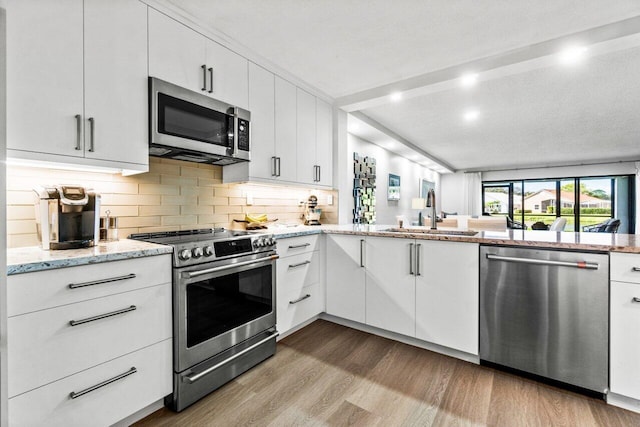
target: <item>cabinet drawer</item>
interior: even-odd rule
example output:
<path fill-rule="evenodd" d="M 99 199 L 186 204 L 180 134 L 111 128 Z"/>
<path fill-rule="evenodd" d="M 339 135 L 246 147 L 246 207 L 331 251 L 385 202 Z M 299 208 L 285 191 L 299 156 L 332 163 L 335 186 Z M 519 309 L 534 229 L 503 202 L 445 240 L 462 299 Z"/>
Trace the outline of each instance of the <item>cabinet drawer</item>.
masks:
<path fill-rule="evenodd" d="M 9 396 L 14 396 L 141 348 L 171 337 L 172 326 L 171 317 L 171 285 L 167 284 L 124 293 L 13 317 L 8 319 L 8 369 L 11 374 L 8 380 Z M 71 326 L 70 321 L 89 321 Z M 99 316 L 113 314 L 107 317 L 91 320 Z M 119 314 L 114 314 L 121 310 L 130 310 Z"/>
<path fill-rule="evenodd" d="M 171 254 L 161 255 L 73 267 L 8 276 L 7 283 L 8 317 L 58 306 L 155 285 L 171 282 Z M 75 285 L 72 289 L 68 285 Z"/>
<path fill-rule="evenodd" d="M 306 235 L 308 236 L 303 236 L 281 239 L 277 239 L 277 251 L 280 257 L 286 257 L 292 255 L 313 251 L 317 249 L 318 235 Z"/>
<path fill-rule="evenodd" d="M 610 255 L 610 270 L 611 280 L 636 283 L 640 283 L 640 254 L 612 253 Z"/>
<path fill-rule="evenodd" d="M 277 303 L 277 329 L 281 334 L 300 324 L 324 311 L 324 296 L 318 283 L 309 287 L 305 287 L 298 291 L 287 292 Z"/>
<path fill-rule="evenodd" d="M 52 383 L 32 391 L 10 399 L 8 404 L 9 424 L 15 426 L 73 426 L 110 425 L 130 415 L 172 392 L 172 343 L 169 339 Z M 84 390 L 120 375 L 129 372 L 134 366 L 136 372 L 73 399 L 70 397 L 70 393 Z"/>
<path fill-rule="evenodd" d="M 302 287 L 314 284 L 319 282 L 319 252 L 315 251 L 278 259 L 277 264 L 277 288 L 287 293 L 295 291 L 299 292 Z"/>
<path fill-rule="evenodd" d="M 610 371 L 610 383 L 612 392 L 636 399 L 640 399 L 640 328 L 636 327 L 640 324 L 640 302 L 634 302 L 634 298 L 640 299 L 640 284 L 636 284 L 617 282 L 611 282 L 611 300 L 610 351 L 611 362 Z"/>

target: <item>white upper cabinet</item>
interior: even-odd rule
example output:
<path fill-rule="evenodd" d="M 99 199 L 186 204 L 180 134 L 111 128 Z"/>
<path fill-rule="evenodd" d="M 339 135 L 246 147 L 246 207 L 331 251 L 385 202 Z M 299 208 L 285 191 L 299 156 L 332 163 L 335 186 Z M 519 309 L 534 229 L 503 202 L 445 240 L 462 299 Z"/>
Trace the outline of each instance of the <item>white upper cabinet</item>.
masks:
<path fill-rule="evenodd" d="M 297 129 L 296 123 L 297 107 L 297 90 L 296 86 L 277 76 L 275 78 L 275 127 L 276 149 L 276 178 L 279 180 L 295 182 L 297 178 Z"/>
<path fill-rule="evenodd" d="M 149 7 L 148 11 L 149 33 L 149 75 L 191 90 L 205 93 L 208 89 L 207 82 L 208 78 L 205 61 L 206 56 L 204 36 L 161 13 Z"/>
<path fill-rule="evenodd" d="M 8 157 L 22 157 L 23 152 L 37 152 L 79 157 L 83 157 L 82 117 L 83 113 L 83 0 L 71 0 L 32 3 L 28 1 L 6 1 L 7 15 L 7 141 Z"/>
<path fill-rule="evenodd" d="M 271 179 L 275 174 L 275 125 L 274 121 L 275 113 L 275 78 L 274 74 L 253 63 L 249 63 L 249 108 L 251 112 L 250 133 L 251 131 L 251 162 L 247 164 L 237 164 L 241 167 L 249 167 L 252 177 Z"/>
<path fill-rule="evenodd" d="M 317 175 L 317 184 L 331 187 L 333 182 L 332 178 L 333 126 L 333 115 L 331 105 L 319 99 L 316 99 L 316 155 Z"/>
<path fill-rule="evenodd" d="M 136 0 L 119 0 L 106 2 L 97 0 L 66 0 L 53 2 L 7 1 L 7 65 L 8 157 L 110 167 L 142 171 L 147 170 L 148 158 L 146 79 L 147 75 L 147 25 L 146 6 Z"/>
<path fill-rule="evenodd" d="M 209 79 L 208 84 L 207 93 L 217 99 L 245 109 L 249 108 L 248 93 L 248 63 L 247 59 L 235 53 L 215 42 L 208 40 L 206 42 L 206 59 L 207 71 Z"/>
<path fill-rule="evenodd" d="M 147 33 L 145 23 L 147 16 L 147 8 L 137 0 L 119 0 L 106 2 L 102 0 L 85 0 L 85 118 L 85 141 L 89 141 L 89 147 L 85 147 L 85 155 L 90 158 L 144 164 L 148 164 L 148 132 L 147 57 L 144 53 L 147 45 Z"/>
<path fill-rule="evenodd" d="M 149 7 L 149 75 L 191 90 L 199 92 L 241 108 L 248 109 L 248 60 L 186 26 Z"/>
<path fill-rule="evenodd" d="M 316 97 L 299 88 L 297 90 L 297 143 L 298 147 L 297 156 L 297 180 L 302 183 L 310 184 L 314 184 L 317 180 L 316 149 Z"/>

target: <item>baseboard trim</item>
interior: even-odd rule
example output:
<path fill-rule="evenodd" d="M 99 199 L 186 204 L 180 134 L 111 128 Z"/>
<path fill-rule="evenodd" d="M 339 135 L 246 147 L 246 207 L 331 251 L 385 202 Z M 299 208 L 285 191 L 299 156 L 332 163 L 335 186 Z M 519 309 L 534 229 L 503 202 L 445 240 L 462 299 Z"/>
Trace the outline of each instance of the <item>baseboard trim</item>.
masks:
<path fill-rule="evenodd" d="M 334 316 L 326 313 L 321 313 L 318 318 L 325 320 L 341 325 L 386 338 L 431 351 L 462 360 L 475 364 L 480 364 L 479 355 L 475 355 L 442 346 L 381 329 L 368 325 Z"/>
<path fill-rule="evenodd" d="M 640 413 L 640 400 L 638 400 L 621 395 L 614 393 L 609 392 L 606 399 L 607 403 L 633 412 Z"/>
<path fill-rule="evenodd" d="M 116 423 L 110 427 L 128 427 L 134 423 L 144 418 L 160 409 L 164 407 L 164 398 L 159 400 L 136 412 L 130 415 Z"/>

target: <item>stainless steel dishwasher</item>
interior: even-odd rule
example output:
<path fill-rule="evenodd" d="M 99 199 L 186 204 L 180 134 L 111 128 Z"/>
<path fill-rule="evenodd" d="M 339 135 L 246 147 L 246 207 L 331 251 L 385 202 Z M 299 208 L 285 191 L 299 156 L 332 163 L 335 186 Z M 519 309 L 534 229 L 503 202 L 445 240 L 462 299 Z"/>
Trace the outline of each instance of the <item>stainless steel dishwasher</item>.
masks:
<path fill-rule="evenodd" d="M 608 388 L 608 353 L 609 259 L 607 254 L 489 246 L 480 246 L 480 359 L 483 364 L 494 364 L 543 377 L 604 395 Z"/>

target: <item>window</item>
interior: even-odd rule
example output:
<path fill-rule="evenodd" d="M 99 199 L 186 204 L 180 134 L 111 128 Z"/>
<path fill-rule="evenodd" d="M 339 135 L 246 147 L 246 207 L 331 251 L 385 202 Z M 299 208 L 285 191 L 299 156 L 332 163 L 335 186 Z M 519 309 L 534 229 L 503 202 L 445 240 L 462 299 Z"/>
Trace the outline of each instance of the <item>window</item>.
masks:
<path fill-rule="evenodd" d="M 635 183 L 634 176 L 624 175 L 625 176 L 582 177 L 536 180 L 526 180 L 494 182 L 483 182 L 482 201 L 485 213 L 492 215 L 506 215 L 529 228 L 534 222 L 542 222 L 549 225 L 559 216 L 568 219 L 564 231 L 581 231 L 588 226 L 601 223 L 612 218 L 620 219 L 621 225 L 617 232 L 635 234 Z"/>

